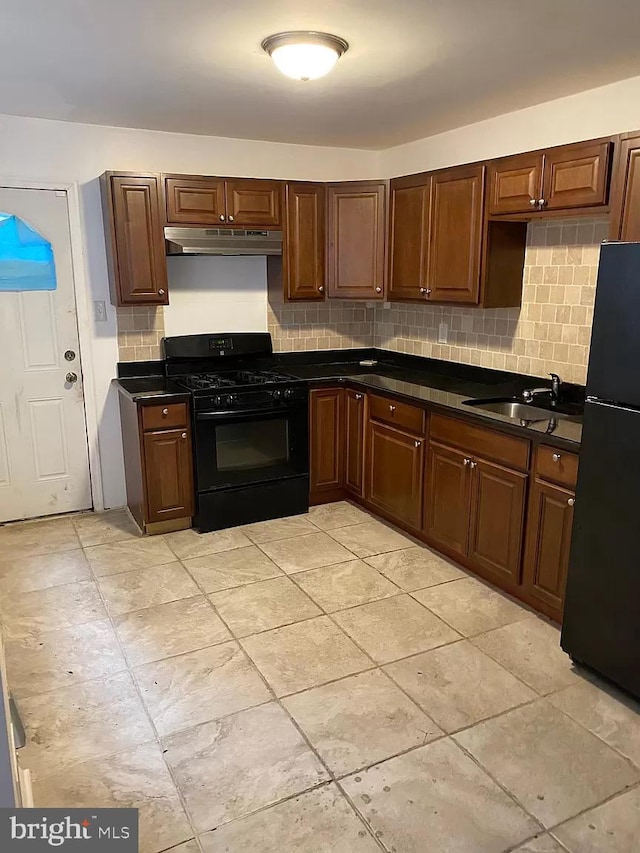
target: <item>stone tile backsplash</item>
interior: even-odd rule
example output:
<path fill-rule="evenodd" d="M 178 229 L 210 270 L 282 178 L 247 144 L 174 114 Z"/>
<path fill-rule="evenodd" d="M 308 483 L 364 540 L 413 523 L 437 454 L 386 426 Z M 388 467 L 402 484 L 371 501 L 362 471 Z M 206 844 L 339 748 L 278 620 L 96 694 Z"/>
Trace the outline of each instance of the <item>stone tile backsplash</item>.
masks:
<path fill-rule="evenodd" d="M 529 224 L 521 308 L 484 310 L 475 308 L 390 303 L 386 305 L 337 300 L 320 303 L 285 303 L 281 296 L 271 294 L 267 312 L 268 329 L 272 335 L 275 352 L 376 346 L 396 351 L 540 376 L 557 371 L 565 381 L 585 383 L 600 243 L 607 238 L 608 220 L 599 218 L 551 220 Z M 117 308 L 119 354 L 122 361 L 160 358 L 160 340 L 164 333 L 163 308 Z M 441 323 L 448 325 L 447 344 L 438 344 L 438 330 Z"/>

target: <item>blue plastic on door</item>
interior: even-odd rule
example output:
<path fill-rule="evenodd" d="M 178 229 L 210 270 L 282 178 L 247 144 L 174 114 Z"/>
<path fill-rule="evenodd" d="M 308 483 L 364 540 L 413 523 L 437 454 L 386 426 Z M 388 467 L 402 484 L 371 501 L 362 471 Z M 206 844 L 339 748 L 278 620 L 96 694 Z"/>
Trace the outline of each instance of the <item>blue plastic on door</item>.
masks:
<path fill-rule="evenodd" d="M 57 285 L 53 250 L 51 244 L 34 229 L 20 218 L 14 215 L 0 212 L 0 291 L 32 291 L 41 290 L 50 291 L 55 290 Z"/>

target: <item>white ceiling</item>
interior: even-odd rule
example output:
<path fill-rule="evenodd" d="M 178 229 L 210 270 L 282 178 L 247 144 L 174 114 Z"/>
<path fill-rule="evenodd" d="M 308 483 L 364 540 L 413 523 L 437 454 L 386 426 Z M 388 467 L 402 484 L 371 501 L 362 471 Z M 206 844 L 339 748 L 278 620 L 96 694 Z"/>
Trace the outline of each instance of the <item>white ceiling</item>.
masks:
<path fill-rule="evenodd" d="M 636 0 L 312 0 L 45 0 L 2 0 L 0 7 L 0 112 L 89 123 L 245 138 L 361 148 L 384 148 L 541 102 L 640 74 L 640 2 Z M 259 46 L 265 35 L 287 29 L 315 29 L 333 32 L 349 40 L 351 48 L 328 77 L 304 84 L 281 76 Z"/>

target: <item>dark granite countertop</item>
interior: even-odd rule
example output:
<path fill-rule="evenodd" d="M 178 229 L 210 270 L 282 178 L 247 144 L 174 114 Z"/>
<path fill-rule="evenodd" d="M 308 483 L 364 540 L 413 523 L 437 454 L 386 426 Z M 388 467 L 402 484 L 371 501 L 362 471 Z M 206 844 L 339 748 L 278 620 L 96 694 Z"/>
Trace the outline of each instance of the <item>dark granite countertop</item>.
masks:
<path fill-rule="evenodd" d="M 569 419 L 556 417 L 551 410 L 547 420 L 519 421 L 494 412 L 483 411 L 464 403 L 469 400 L 520 396 L 524 388 L 543 385 L 544 381 L 537 378 L 439 361 L 370 350 L 338 352 L 275 355 L 270 363 L 261 366 L 271 367 L 312 384 L 341 382 L 352 386 L 396 396 L 449 413 L 455 412 L 480 423 L 489 423 L 511 432 L 577 451 L 581 440 L 582 426 L 580 402 L 574 402 L 565 409 L 572 414 Z M 188 399 L 189 395 L 175 386 L 161 372 L 162 362 L 149 362 L 138 365 L 120 365 L 121 377 L 114 380 L 123 392 L 138 403 L 159 402 L 165 399 Z M 582 388 L 572 385 L 569 389 L 574 400 L 579 399 Z M 361 359 L 373 358 L 376 362 L 371 365 L 362 364 Z M 136 369 L 148 375 L 130 375 Z M 384 358 L 374 358 L 382 353 Z"/>

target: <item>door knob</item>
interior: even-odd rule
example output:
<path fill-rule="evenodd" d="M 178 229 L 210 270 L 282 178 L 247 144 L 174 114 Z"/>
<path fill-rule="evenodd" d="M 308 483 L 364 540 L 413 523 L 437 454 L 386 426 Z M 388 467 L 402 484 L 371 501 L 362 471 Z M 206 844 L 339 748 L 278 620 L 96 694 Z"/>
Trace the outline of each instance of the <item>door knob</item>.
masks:
<path fill-rule="evenodd" d="M 65 351 L 64 356 L 65 360 L 70 361 L 68 362 L 73 361 L 76 357 L 76 353 L 72 350 L 69 350 Z"/>
<path fill-rule="evenodd" d="M 65 381 L 71 384 L 77 382 L 78 378 L 77 374 L 74 372 L 68 372 L 65 377 Z"/>

